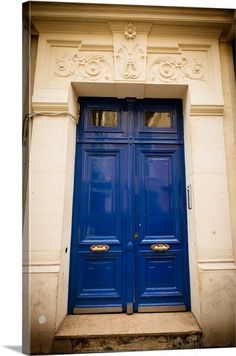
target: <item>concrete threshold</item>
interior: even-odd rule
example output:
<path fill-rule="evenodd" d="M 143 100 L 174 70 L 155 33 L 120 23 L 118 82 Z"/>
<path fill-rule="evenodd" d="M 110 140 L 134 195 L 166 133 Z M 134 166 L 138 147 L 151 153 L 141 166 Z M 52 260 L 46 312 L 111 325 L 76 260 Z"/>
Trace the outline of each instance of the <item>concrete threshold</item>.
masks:
<path fill-rule="evenodd" d="M 140 313 L 130 315 L 124 314 L 104 314 L 72 315 L 68 315 L 56 334 L 56 338 L 70 338 L 87 337 L 110 336 L 117 336 L 128 335 L 132 336 L 137 334 L 142 335 L 146 334 L 150 335 L 165 334 L 171 334 L 175 333 L 179 334 L 188 333 L 202 333 L 192 313 L 190 312 L 179 312 L 177 313 Z"/>
<path fill-rule="evenodd" d="M 139 313 L 130 315 L 124 314 L 106 314 L 68 315 L 62 324 L 55 336 L 53 353 L 70 353 L 93 352 L 122 351 L 133 351 L 144 350 L 167 349 L 192 348 L 197 348 L 201 347 L 201 330 L 196 320 L 191 312 L 170 312 L 166 313 Z"/>

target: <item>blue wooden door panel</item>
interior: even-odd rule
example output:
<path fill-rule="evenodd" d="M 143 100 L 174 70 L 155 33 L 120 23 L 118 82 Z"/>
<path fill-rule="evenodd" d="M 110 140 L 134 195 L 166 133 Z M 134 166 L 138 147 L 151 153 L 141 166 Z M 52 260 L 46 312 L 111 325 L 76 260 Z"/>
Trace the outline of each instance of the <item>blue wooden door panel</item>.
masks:
<path fill-rule="evenodd" d="M 136 172 L 138 184 L 136 194 L 136 223 L 139 230 L 139 238 L 136 242 L 136 266 L 135 264 L 136 275 L 135 311 L 138 311 L 140 307 L 146 306 L 150 307 L 167 306 L 171 305 L 180 306 L 186 306 L 184 290 L 183 274 L 184 276 L 182 249 L 182 232 L 181 228 L 182 222 L 181 213 L 180 192 L 179 188 L 180 182 L 180 147 L 177 145 L 161 145 L 153 144 L 149 145 L 145 144 L 141 144 L 136 146 Z M 159 251 L 152 251 L 151 246 L 156 243 L 168 243 L 171 248 L 165 252 Z"/>
<path fill-rule="evenodd" d="M 140 298 L 140 304 L 146 298 L 147 303 L 156 304 L 163 303 L 171 298 L 168 297 L 181 297 L 180 301 L 183 297 L 183 287 L 182 274 L 180 273 L 182 261 L 182 255 L 180 250 L 177 250 L 163 253 L 151 252 L 147 249 L 139 252 L 138 264 L 139 280 L 139 294 L 136 298 Z"/>
<path fill-rule="evenodd" d="M 117 304 L 121 304 L 122 292 L 122 281 L 121 277 L 122 265 L 122 256 L 121 251 L 119 252 L 101 253 L 98 255 L 87 252 L 79 253 L 78 260 L 78 275 L 76 292 L 76 298 L 79 302 L 78 307 L 83 305 L 86 306 L 94 304 L 94 306 L 111 304 L 117 302 Z"/>
<path fill-rule="evenodd" d="M 84 187 L 82 191 L 83 206 L 80 226 L 81 230 L 80 235 L 80 241 L 84 243 L 101 241 L 106 242 L 121 243 L 120 239 L 122 223 L 122 188 L 125 183 L 121 178 L 122 149 L 109 149 L 108 147 L 98 148 L 97 149 L 85 148 L 82 154 L 83 164 L 85 168 L 83 172 L 82 183 Z"/>
<path fill-rule="evenodd" d="M 138 209 L 136 213 L 137 219 L 140 226 L 140 243 L 158 242 L 180 242 L 181 238 L 180 231 L 180 209 L 178 171 L 178 146 L 172 146 L 144 145 L 139 145 L 136 150 L 136 163 L 138 187 L 137 190 L 137 203 Z"/>
<path fill-rule="evenodd" d="M 125 279 L 123 277 L 125 272 L 127 260 L 126 251 L 125 247 L 127 243 L 124 236 L 127 236 L 127 223 L 125 218 L 128 210 L 127 203 L 127 172 L 122 168 L 127 161 L 127 153 L 128 149 L 127 145 L 93 144 L 81 144 L 79 148 L 80 159 L 77 162 L 78 167 L 76 167 L 80 173 L 80 179 L 74 194 L 74 214 L 73 219 L 78 222 L 73 225 L 74 231 L 73 248 L 76 252 L 74 259 L 73 271 L 74 275 L 71 279 L 71 298 L 70 311 L 74 308 L 84 308 L 113 307 L 115 306 L 124 309 L 126 297 Z M 108 251 L 101 252 L 91 251 L 91 246 L 105 244 L 110 247 Z"/>
<path fill-rule="evenodd" d="M 172 307 L 182 310 L 190 308 L 187 241 L 183 136 L 181 105 L 180 100 L 129 99 L 125 100 L 98 98 L 82 98 L 80 102 L 81 106 L 81 116 L 77 134 L 71 252 L 69 295 L 69 313 L 78 312 L 86 312 L 125 311 L 129 312 L 165 310 Z M 166 251 L 155 250 L 153 246 L 163 246 L 169 246 Z M 101 246 L 106 249 L 98 251 Z"/>

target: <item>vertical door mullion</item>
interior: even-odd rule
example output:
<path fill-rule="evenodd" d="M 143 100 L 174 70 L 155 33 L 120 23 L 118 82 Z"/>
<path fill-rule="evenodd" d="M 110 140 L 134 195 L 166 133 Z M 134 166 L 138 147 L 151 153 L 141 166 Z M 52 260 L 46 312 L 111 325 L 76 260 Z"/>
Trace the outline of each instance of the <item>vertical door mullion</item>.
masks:
<path fill-rule="evenodd" d="M 139 227 L 140 219 L 140 209 L 139 205 L 140 203 L 139 194 L 140 188 L 139 173 L 138 175 L 139 169 L 139 163 L 137 153 L 137 146 L 135 143 L 134 148 L 134 228 L 138 235 L 137 239 L 134 240 L 134 293 L 134 309 L 136 313 L 137 311 L 137 294 L 139 273 L 138 264 L 138 247 L 140 238 L 141 228 Z"/>
<path fill-rule="evenodd" d="M 127 258 L 126 256 L 127 264 L 126 275 L 127 295 L 127 299 L 126 303 L 127 309 L 127 313 L 130 314 L 133 312 L 133 293 L 134 283 L 133 279 L 134 269 L 134 259 L 133 252 L 134 254 L 133 233 L 133 203 L 132 199 L 133 181 L 133 169 L 132 165 L 133 151 L 133 146 L 130 142 L 128 145 L 128 157 L 127 168 L 128 172 L 127 193 L 127 205 L 128 203 L 127 212 L 127 235 L 126 239 L 127 243 Z"/>
<path fill-rule="evenodd" d="M 134 201 L 133 197 L 134 193 L 134 148 L 133 141 L 134 119 L 134 109 L 135 99 L 127 99 L 127 105 L 128 113 L 127 111 L 128 129 L 128 161 L 126 167 L 128 174 L 128 192 L 127 190 L 128 198 L 127 227 L 127 290 L 127 313 L 129 314 L 133 313 L 134 291 L 135 284 L 134 271 L 135 273 L 134 267 L 135 263 L 134 252 L 134 240 L 133 236 L 134 232 Z"/>

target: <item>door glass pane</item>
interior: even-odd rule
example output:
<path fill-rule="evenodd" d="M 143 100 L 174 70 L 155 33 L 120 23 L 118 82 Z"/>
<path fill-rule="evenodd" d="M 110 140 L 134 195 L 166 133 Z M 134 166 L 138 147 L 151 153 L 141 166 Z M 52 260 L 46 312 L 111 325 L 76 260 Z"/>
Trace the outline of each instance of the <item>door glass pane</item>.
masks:
<path fill-rule="evenodd" d="M 144 114 L 144 123 L 145 127 L 156 128 L 171 128 L 172 126 L 172 113 L 170 112 L 156 112 L 146 111 Z"/>
<path fill-rule="evenodd" d="M 112 111 L 96 110 L 92 110 L 90 116 L 90 124 L 91 126 L 100 127 L 117 127 L 118 125 L 118 116 L 116 111 Z"/>

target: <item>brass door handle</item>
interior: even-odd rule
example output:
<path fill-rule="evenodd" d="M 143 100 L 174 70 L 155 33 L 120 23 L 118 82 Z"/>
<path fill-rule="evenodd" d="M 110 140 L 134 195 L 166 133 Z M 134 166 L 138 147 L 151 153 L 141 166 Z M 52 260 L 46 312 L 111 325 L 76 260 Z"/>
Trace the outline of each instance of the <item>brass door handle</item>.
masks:
<path fill-rule="evenodd" d="M 106 244 L 102 244 L 100 245 L 92 245 L 90 246 L 90 250 L 93 252 L 105 252 L 109 250 L 110 246 Z"/>
<path fill-rule="evenodd" d="M 168 244 L 153 244 L 150 246 L 151 250 L 156 251 L 168 251 L 170 249 L 170 245 Z"/>

